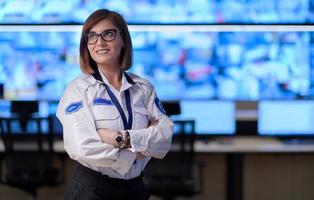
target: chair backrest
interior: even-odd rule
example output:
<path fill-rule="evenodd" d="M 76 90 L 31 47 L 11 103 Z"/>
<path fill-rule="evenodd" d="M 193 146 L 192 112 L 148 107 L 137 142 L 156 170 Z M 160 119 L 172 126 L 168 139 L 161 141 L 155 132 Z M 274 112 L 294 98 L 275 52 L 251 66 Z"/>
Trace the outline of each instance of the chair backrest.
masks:
<path fill-rule="evenodd" d="M 39 102 L 37 101 L 26 101 L 21 100 L 17 101 L 11 101 L 11 113 L 15 113 L 21 115 L 30 115 L 34 113 L 38 113 L 39 111 Z"/>
<path fill-rule="evenodd" d="M 41 117 L 33 115 L 28 115 L 26 119 L 24 115 L 14 115 L 10 117 L 0 117 L 0 127 L 1 137 L 5 146 L 5 179 L 3 182 L 9 185 L 17 187 L 26 190 L 36 197 L 36 191 L 38 187 L 45 185 L 55 185 L 61 182 L 61 180 L 58 175 L 59 171 L 54 166 L 54 156 L 53 143 L 54 135 L 52 125 L 52 119 L 50 116 L 46 117 Z"/>
<path fill-rule="evenodd" d="M 9 117 L 0 117 L 0 128 L 2 139 L 4 143 L 6 153 L 12 153 L 20 151 L 29 151 L 48 152 L 53 153 L 53 139 L 54 135 L 52 125 L 52 118 L 49 116 L 45 117 L 31 116 L 24 118 L 24 116 L 15 116 Z M 22 143 L 26 143 L 30 144 L 32 141 L 32 146 L 36 149 L 28 147 L 24 148 Z"/>
<path fill-rule="evenodd" d="M 177 115 L 181 114 L 181 110 L 180 103 L 179 101 L 162 101 L 162 104 L 165 110 L 167 115 L 169 116 L 173 115 Z"/>
<path fill-rule="evenodd" d="M 175 130 L 175 134 L 173 138 L 172 144 L 172 148 L 165 158 L 159 162 L 170 163 L 173 170 L 169 170 L 169 164 L 167 164 L 168 171 L 165 172 L 169 173 L 169 176 L 174 175 L 178 178 L 185 179 L 192 178 L 192 174 L 194 158 L 195 152 L 194 153 L 195 130 L 195 124 L 194 120 L 174 120 Z"/>
<path fill-rule="evenodd" d="M 164 159 L 160 160 L 153 158 L 145 169 L 145 174 L 144 179 L 145 183 L 152 193 L 154 195 L 160 196 L 164 198 L 169 199 L 179 196 L 192 196 L 201 191 L 195 186 L 202 185 L 195 182 L 199 180 L 199 177 L 195 177 L 194 169 L 195 163 L 194 156 L 195 124 L 194 120 L 174 120 L 175 128 L 175 135 L 172 143 L 172 147 L 170 152 L 166 155 Z"/>
<path fill-rule="evenodd" d="M 28 118 L 35 115 L 38 115 L 39 109 L 39 102 L 35 100 L 31 101 L 21 100 L 17 100 L 19 101 L 11 101 L 11 108 L 10 110 L 13 116 L 18 116 L 20 120 L 20 127 L 26 132 L 25 130 L 27 125 Z"/>
<path fill-rule="evenodd" d="M 2 83 L 0 83 L 0 98 L 3 99 L 4 97 L 4 84 Z"/>

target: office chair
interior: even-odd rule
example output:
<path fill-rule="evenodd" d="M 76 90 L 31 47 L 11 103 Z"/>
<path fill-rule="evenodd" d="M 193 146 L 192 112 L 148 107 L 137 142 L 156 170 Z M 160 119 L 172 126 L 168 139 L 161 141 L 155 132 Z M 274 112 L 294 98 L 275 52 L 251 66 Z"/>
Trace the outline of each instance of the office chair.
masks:
<path fill-rule="evenodd" d="M 160 160 L 153 158 L 144 171 L 144 181 L 151 193 L 153 195 L 161 197 L 166 200 L 174 199 L 180 196 L 190 197 L 202 193 L 203 189 L 203 163 L 195 161 L 194 154 L 195 127 L 194 120 L 178 120 L 174 122 L 177 134 L 174 136 L 174 140 L 172 146 L 172 150 L 168 153 L 164 159 Z"/>
<path fill-rule="evenodd" d="M 22 189 L 28 192 L 36 198 L 37 194 L 37 189 L 42 186 L 55 186 L 64 182 L 64 173 L 62 173 L 64 168 L 64 160 L 60 158 L 59 167 L 57 165 L 56 159 L 57 157 L 53 149 L 53 142 L 54 136 L 51 116 L 43 117 L 39 117 L 37 111 L 38 102 L 33 103 L 27 102 L 23 107 L 23 102 L 12 102 L 11 107 L 12 116 L 0 117 L 0 125 L 1 137 L 3 141 L 5 149 L 4 166 L 4 176 L 2 182 L 5 184 Z M 19 110 L 18 107 L 23 108 Z"/>

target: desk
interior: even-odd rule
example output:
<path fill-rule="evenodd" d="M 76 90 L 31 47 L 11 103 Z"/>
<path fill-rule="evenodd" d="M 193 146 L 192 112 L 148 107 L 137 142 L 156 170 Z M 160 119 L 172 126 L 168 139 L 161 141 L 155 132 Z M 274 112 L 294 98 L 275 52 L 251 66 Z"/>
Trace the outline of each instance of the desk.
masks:
<path fill-rule="evenodd" d="M 280 140 L 272 138 L 252 137 L 244 137 L 238 136 L 231 138 L 219 138 L 215 140 L 209 141 L 196 141 L 194 145 L 195 152 L 202 153 L 314 153 L 314 144 L 310 145 L 298 144 L 283 144 Z"/>
<path fill-rule="evenodd" d="M 32 150 L 37 148 L 36 143 L 37 142 L 31 142 L 27 143 L 23 142 L 23 144 L 19 144 L 19 142 L 16 142 L 15 147 L 18 149 L 23 149 Z M 61 153 L 65 153 L 63 141 L 59 140 L 59 141 L 54 142 L 53 147 L 55 152 L 60 154 Z M 0 153 L 3 153 L 5 150 L 3 141 L 0 138 Z M 45 146 L 44 147 L 45 149 Z"/>
<path fill-rule="evenodd" d="M 237 137 L 231 138 L 222 138 L 215 140 L 207 142 L 201 141 L 197 141 L 194 146 L 196 152 L 201 153 L 211 153 L 226 154 L 226 164 L 227 168 L 226 173 L 227 177 L 226 198 L 228 200 L 243 200 L 243 188 L 244 182 L 243 177 L 244 171 L 243 166 L 244 156 L 247 154 L 263 154 L 267 153 L 272 154 L 303 154 L 314 153 L 314 144 L 310 145 L 298 144 L 284 144 L 280 141 L 276 139 L 272 138 L 250 137 Z"/>
<path fill-rule="evenodd" d="M 227 168 L 226 173 L 227 177 L 226 184 L 227 182 L 226 192 L 227 196 L 226 197 L 227 200 L 243 200 L 243 183 L 244 185 L 243 176 L 243 165 L 244 158 L 246 154 L 314 154 L 314 145 L 308 145 L 284 144 L 280 141 L 272 138 L 250 137 L 238 137 L 226 138 L 219 138 L 214 140 L 208 141 L 196 141 L 194 146 L 196 153 L 217 154 L 226 154 L 226 164 Z M 63 141 L 56 141 L 54 144 L 54 148 L 55 152 L 61 154 L 65 153 Z M 0 152 L 4 151 L 3 143 L 0 141 Z M 172 150 L 175 151 L 176 149 L 175 143 L 172 147 Z"/>
<path fill-rule="evenodd" d="M 237 137 L 239 136 L 231 138 L 219 138 L 215 140 L 209 141 L 196 141 L 194 145 L 195 151 L 197 153 L 222 154 L 226 154 L 226 164 L 227 168 L 226 173 L 227 180 L 226 181 L 227 184 L 226 191 L 227 196 L 226 197 L 227 200 L 243 200 L 243 187 L 244 183 L 243 176 L 244 168 L 243 170 L 243 165 L 244 158 L 246 154 L 308 154 L 306 153 L 314 154 L 314 145 L 292 144 L 284 144 L 280 141 L 276 139 L 272 138 L 250 137 Z M 60 153 L 64 152 L 63 143 L 62 141 L 59 141 L 54 144 L 55 151 Z M 172 150 L 176 152 L 176 144 L 172 145 Z"/>

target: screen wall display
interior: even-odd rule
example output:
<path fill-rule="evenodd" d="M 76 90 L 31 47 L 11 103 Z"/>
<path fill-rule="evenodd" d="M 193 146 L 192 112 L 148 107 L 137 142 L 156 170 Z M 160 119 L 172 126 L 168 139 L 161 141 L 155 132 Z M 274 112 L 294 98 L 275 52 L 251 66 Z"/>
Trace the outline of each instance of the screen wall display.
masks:
<path fill-rule="evenodd" d="M 107 8 L 117 11 L 122 14 L 129 24 L 179 24 L 230 24 L 234 23 L 241 24 L 314 24 L 314 0 L 289 0 L 289 4 L 286 0 L 248 0 L 244 1 L 236 0 L 174 0 L 170 1 L 160 0 L 124 0 L 122 1 L 110 0 L 23 0 L 2 0 L 0 3 L 0 23 L 5 24 L 82 24 L 91 12 L 100 8 Z"/>
<path fill-rule="evenodd" d="M 130 71 L 146 78 L 154 84 L 160 99 L 164 100 L 205 99 L 247 100 L 276 99 L 312 98 L 314 94 L 313 85 L 314 42 L 313 32 L 284 31 L 234 32 L 202 31 L 193 30 L 193 27 L 182 32 L 179 28 L 168 32 L 163 30 L 139 30 L 131 29 L 131 34 L 134 51 L 134 62 Z M 3 98 L 17 100 L 21 99 L 58 100 L 68 82 L 81 74 L 79 66 L 79 49 L 80 31 L 50 31 L 23 30 L 19 31 L 0 31 L 0 82 Z"/>

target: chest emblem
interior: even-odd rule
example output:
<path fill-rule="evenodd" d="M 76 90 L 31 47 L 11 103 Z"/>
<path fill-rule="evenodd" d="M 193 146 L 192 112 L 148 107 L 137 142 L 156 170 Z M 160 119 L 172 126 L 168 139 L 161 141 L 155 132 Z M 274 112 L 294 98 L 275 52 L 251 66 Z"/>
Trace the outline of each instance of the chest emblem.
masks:
<path fill-rule="evenodd" d="M 95 98 L 93 102 L 94 105 L 113 105 L 112 101 L 110 99 L 100 98 Z"/>

